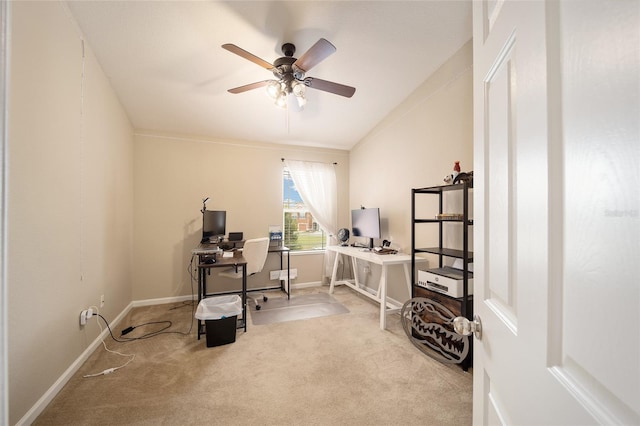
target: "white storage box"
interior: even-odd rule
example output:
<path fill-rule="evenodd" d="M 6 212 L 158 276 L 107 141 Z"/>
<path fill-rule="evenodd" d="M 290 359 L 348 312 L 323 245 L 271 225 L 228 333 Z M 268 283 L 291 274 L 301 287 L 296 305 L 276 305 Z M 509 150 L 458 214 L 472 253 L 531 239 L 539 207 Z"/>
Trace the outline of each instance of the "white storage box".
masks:
<path fill-rule="evenodd" d="M 418 285 L 425 288 L 442 293 L 454 298 L 458 298 L 463 297 L 463 271 L 455 268 L 444 266 L 446 267 L 418 271 Z M 473 274 L 469 271 L 468 288 L 468 295 L 473 295 Z"/>

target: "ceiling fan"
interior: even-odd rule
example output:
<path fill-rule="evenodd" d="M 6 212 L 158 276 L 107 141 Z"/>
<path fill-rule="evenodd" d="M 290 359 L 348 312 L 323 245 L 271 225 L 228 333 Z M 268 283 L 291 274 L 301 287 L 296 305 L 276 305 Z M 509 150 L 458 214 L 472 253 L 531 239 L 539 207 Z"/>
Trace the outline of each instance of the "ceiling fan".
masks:
<path fill-rule="evenodd" d="M 335 94 L 349 98 L 355 93 L 355 88 L 341 84 L 312 77 L 305 76 L 310 69 L 335 52 L 336 48 L 327 39 L 321 38 L 299 58 L 294 58 L 295 46 L 290 43 L 282 44 L 282 51 L 284 56 L 277 59 L 272 64 L 256 56 L 233 44 L 223 44 L 223 48 L 244 58 L 272 72 L 276 79 L 265 80 L 229 89 L 230 93 L 237 94 L 261 87 L 267 87 L 267 92 L 275 101 L 276 105 L 284 108 L 287 104 L 287 96 L 293 92 L 301 108 L 306 102 L 305 91 L 307 87 Z"/>

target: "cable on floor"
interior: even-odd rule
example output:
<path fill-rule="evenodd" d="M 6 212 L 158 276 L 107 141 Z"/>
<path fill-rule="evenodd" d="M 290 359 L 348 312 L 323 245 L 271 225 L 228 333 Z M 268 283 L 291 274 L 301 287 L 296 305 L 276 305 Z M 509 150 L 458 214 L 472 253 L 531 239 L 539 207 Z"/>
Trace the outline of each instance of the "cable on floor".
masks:
<path fill-rule="evenodd" d="M 146 339 L 152 337 L 162 334 L 177 334 L 186 336 L 190 335 L 193 328 L 195 311 L 194 282 L 195 278 L 193 274 L 193 264 L 195 256 L 192 256 L 188 267 L 188 271 L 191 278 L 190 283 L 192 292 L 191 293 L 191 301 L 184 301 L 177 305 L 168 309 L 173 310 L 187 306 L 191 306 L 191 320 L 189 328 L 187 332 L 173 331 L 165 331 L 172 326 L 172 321 L 162 321 L 150 322 L 125 328 L 121 332 L 120 338 L 125 340 L 119 340 L 114 337 L 112 332 L 111 335 L 114 340 L 118 342 L 122 342 Z M 127 334 L 134 330 L 134 329 L 149 325 L 162 324 L 169 324 L 160 330 L 154 331 L 138 337 L 133 338 L 123 337 Z M 107 322 L 103 317 L 103 321 Z"/>
<path fill-rule="evenodd" d="M 135 358 L 135 354 L 125 354 L 109 349 L 106 345 L 103 338 L 101 342 L 105 350 L 110 353 L 118 355 L 124 357 L 129 357 L 129 359 L 123 364 L 119 366 L 106 369 L 101 372 L 97 373 L 89 374 L 83 376 L 83 378 L 90 378 L 110 374 L 126 366 L 132 362 Z M 98 307 L 93 306 L 90 308 L 95 308 L 96 315 L 104 319 L 99 313 Z M 98 325 L 100 329 L 100 334 L 102 334 L 103 328 L 98 320 Z M 105 323 L 108 325 L 105 319 Z M 110 327 L 109 330 L 111 332 Z"/>

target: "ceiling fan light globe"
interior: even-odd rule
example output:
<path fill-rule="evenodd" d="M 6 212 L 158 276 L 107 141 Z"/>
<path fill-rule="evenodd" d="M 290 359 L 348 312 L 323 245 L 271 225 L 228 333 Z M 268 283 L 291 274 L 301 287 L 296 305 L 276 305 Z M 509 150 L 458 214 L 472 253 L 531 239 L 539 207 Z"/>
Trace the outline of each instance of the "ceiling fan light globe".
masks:
<path fill-rule="evenodd" d="M 279 107 L 280 108 L 286 108 L 287 102 L 287 98 L 286 94 L 280 94 L 275 101 L 275 105 Z"/>
<path fill-rule="evenodd" d="M 281 90 L 280 83 L 276 81 L 273 81 L 267 85 L 266 90 L 267 94 L 273 99 L 277 99 L 281 94 Z"/>
<path fill-rule="evenodd" d="M 304 97 L 306 88 L 305 84 L 300 82 L 295 82 L 293 85 L 293 94 L 298 97 Z"/>

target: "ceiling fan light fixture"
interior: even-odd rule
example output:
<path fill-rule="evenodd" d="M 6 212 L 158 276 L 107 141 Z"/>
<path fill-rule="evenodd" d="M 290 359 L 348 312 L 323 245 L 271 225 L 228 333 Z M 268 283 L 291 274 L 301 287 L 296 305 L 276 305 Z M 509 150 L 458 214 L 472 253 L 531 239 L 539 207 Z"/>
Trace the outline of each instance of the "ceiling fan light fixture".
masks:
<path fill-rule="evenodd" d="M 306 87 L 304 83 L 300 81 L 294 81 L 292 84 L 292 92 L 295 96 L 299 107 L 302 108 L 306 105 L 307 101 L 305 94 L 306 92 Z"/>
<path fill-rule="evenodd" d="M 298 58 L 293 57 L 296 47 L 290 43 L 283 44 L 282 49 L 284 56 L 276 59 L 272 64 L 233 44 L 223 44 L 223 48 L 272 72 L 276 80 L 265 80 L 227 90 L 231 93 L 242 93 L 260 87 L 266 87 L 266 92 L 270 98 L 274 100 L 276 105 L 282 108 L 286 108 L 288 95 L 293 93 L 300 107 L 306 104 L 306 87 L 350 98 L 355 93 L 355 88 L 341 84 L 305 76 L 308 71 L 337 50 L 327 39 L 322 38 Z"/>
<path fill-rule="evenodd" d="M 292 84 L 293 86 L 292 91 L 295 96 L 298 97 L 304 97 L 305 95 L 306 87 L 304 83 L 297 81 L 296 81 Z"/>
<path fill-rule="evenodd" d="M 287 104 L 287 94 L 285 93 L 281 93 L 276 99 L 274 104 L 280 108 L 286 108 Z"/>
<path fill-rule="evenodd" d="M 266 91 L 269 96 L 273 99 L 276 100 L 281 96 L 282 92 L 282 90 L 280 82 L 278 81 L 272 80 L 266 87 Z"/>

